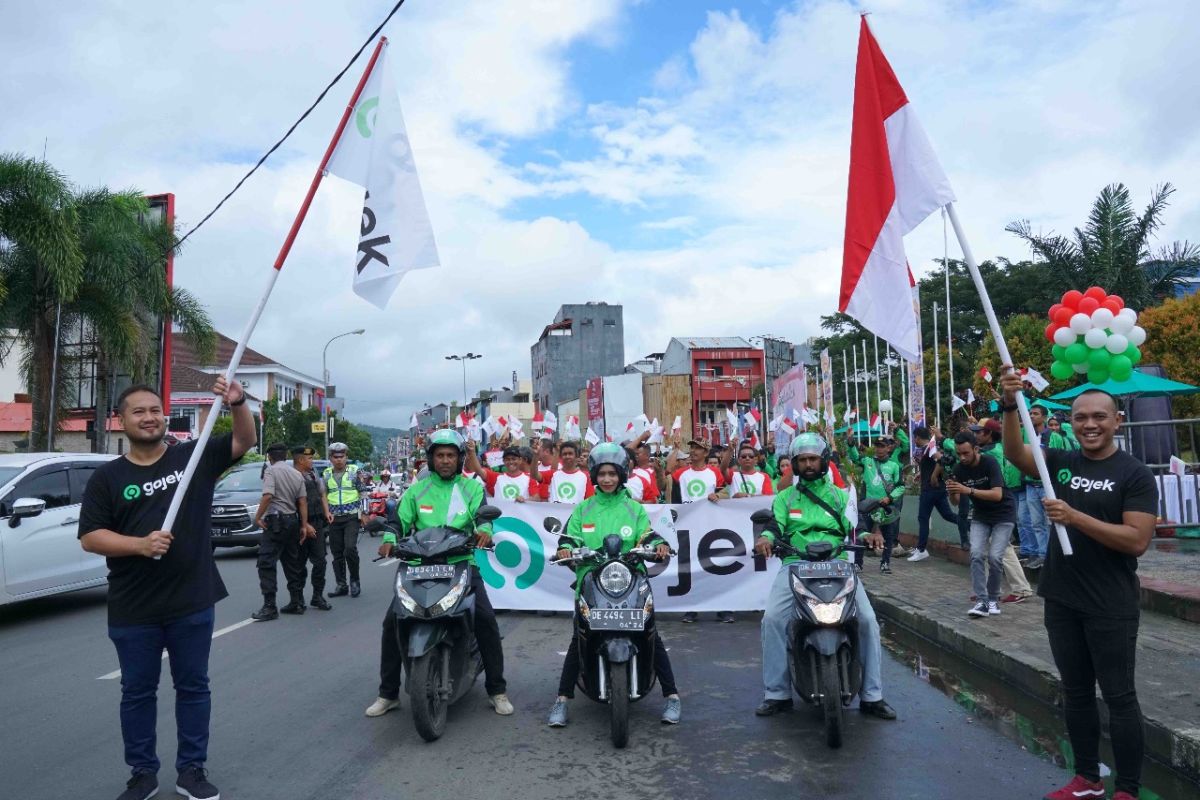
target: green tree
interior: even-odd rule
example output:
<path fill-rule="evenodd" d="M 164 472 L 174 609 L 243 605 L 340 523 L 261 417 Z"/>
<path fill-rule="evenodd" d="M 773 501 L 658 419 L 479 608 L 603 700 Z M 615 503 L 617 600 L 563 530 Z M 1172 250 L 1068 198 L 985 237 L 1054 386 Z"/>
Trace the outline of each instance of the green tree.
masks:
<path fill-rule="evenodd" d="M 1148 333 L 1142 349 L 1144 363 L 1161 365 L 1169 378 L 1194 385 L 1200 385 L 1200 361 L 1196 358 L 1200 350 L 1200 294 L 1194 294 L 1187 297 L 1169 300 L 1161 305 L 1140 313 L 1138 322 Z M 1173 415 L 1178 418 L 1192 418 L 1200 416 L 1200 394 L 1172 398 Z"/>
<path fill-rule="evenodd" d="M 210 353 L 216 336 L 206 312 L 188 292 L 165 285 L 165 256 L 175 243 L 171 225 L 147 223 L 148 202 L 136 190 L 74 189 L 63 175 L 43 162 L 16 155 L 0 154 L 0 324 L 15 330 L 26 354 L 22 366 L 34 402 L 30 449 L 45 448 L 53 357 L 56 343 L 56 318 L 61 311 L 62 328 L 78 327 L 93 332 L 98 343 L 96 401 L 98 418 L 106 417 L 111 397 L 107 377 L 112 368 L 128 374 L 137 382 L 156 372 L 161 317 L 169 314 L 200 353 Z M 61 406 L 68 370 L 60 368 L 56 396 Z M 10 352 L 0 352 L 0 359 L 9 357 Z"/>
<path fill-rule="evenodd" d="M 1002 323 L 1002 331 L 1014 363 L 1019 368 L 1030 367 L 1036 370 L 1051 383 L 1043 394 L 1048 396 L 1069 388 L 1076 382 L 1071 379 L 1061 381 L 1054 378 L 1049 371 L 1053 358 L 1051 344 L 1046 339 L 1044 333 L 1046 317 L 1022 314 L 1009 318 Z M 1001 360 L 993 337 L 988 333 L 978 354 L 972 377 L 972 387 L 977 398 L 995 399 L 994 390 L 1000 375 Z M 987 367 L 994 379 L 990 386 L 979 374 L 980 367 Z"/>
<path fill-rule="evenodd" d="M 1046 261 L 1046 281 L 1059 295 L 1068 290 L 1099 286 L 1122 297 L 1128 305 L 1140 311 L 1173 296 L 1177 287 L 1200 268 L 1200 247 L 1183 241 L 1152 249 L 1151 244 L 1174 189 L 1169 182 L 1155 188 L 1150 201 L 1141 215 L 1135 213 L 1128 188 L 1117 182 L 1101 190 L 1083 227 L 1075 228 L 1071 236 L 1034 234 L 1029 220 L 1014 221 L 1005 228 L 1026 242 L 1036 254 Z"/>

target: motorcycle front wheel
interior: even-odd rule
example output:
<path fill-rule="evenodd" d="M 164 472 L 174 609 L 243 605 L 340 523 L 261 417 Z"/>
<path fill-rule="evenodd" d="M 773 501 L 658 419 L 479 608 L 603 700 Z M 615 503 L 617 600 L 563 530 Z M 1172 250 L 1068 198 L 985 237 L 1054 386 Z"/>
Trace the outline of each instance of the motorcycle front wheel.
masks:
<path fill-rule="evenodd" d="M 610 703 L 610 735 L 614 746 L 618 748 L 625 748 L 628 739 L 629 695 L 629 664 L 610 664 L 608 668 L 608 680 Z"/>
<path fill-rule="evenodd" d="M 441 695 L 443 656 L 439 647 L 412 661 L 409 682 L 409 690 L 414 724 L 419 735 L 426 741 L 435 741 L 444 733 L 448 712 L 449 700 Z"/>
<path fill-rule="evenodd" d="M 818 678 L 822 712 L 824 717 L 824 729 L 827 746 L 838 749 L 842 744 L 843 724 L 843 709 L 841 699 L 841 689 L 837 659 L 836 655 L 819 656 L 818 669 Z"/>

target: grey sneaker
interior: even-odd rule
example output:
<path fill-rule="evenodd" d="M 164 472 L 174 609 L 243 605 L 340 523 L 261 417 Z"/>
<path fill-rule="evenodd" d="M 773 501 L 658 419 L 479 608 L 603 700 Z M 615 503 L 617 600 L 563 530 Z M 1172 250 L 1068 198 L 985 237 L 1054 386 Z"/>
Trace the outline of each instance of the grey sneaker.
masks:
<path fill-rule="evenodd" d="M 127 789 L 116 800 L 146 800 L 157 795 L 159 791 L 159 785 L 156 775 L 150 772 L 139 772 L 131 777 L 127 783 Z"/>
<path fill-rule="evenodd" d="M 969 609 L 968 615 L 974 617 L 985 617 L 989 616 L 988 604 L 984 602 L 978 602 Z"/>
<path fill-rule="evenodd" d="M 1038 570 L 1044 565 L 1044 558 L 1035 556 L 1035 557 L 1025 564 L 1025 567 L 1030 570 Z"/>
<path fill-rule="evenodd" d="M 679 724 L 681 715 L 681 701 L 677 695 L 672 697 L 668 697 L 661 717 L 661 722 L 665 724 Z"/>
<path fill-rule="evenodd" d="M 1001 610 L 998 601 L 988 601 L 988 611 L 989 615 L 1001 615 Z"/>
<path fill-rule="evenodd" d="M 551 709 L 548 718 L 547 724 L 551 727 L 565 727 L 568 721 L 567 704 L 566 700 L 556 700 Z"/>

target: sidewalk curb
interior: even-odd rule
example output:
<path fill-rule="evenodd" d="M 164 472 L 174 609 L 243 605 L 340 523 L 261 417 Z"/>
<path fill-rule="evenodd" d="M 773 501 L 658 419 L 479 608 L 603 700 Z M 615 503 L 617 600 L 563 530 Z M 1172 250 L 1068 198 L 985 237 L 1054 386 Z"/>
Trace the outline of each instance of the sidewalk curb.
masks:
<path fill-rule="evenodd" d="M 1037 699 L 1058 709 L 1062 707 L 1061 686 L 1057 671 L 1053 664 L 1019 649 L 1003 652 L 968 636 L 948 625 L 925 615 L 923 610 L 868 588 L 868 594 L 879 617 L 928 641 L 936 647 L 968 661 L 997 679 L 1014 686 Z M 1144 712 L 1146 755 L 1194 783 L 1200 784 L 1200 725 L 1176 731 Z M 1107 740 L 1107 708 L 1100 702 L 1101 718 Z"/>
<path fill-rule="evenodd" d="M 1153 578 L 1140 578 L 1140 607 L 1144 610 L 1173 617 L 1194 623 L 1200 623 L 1200 588 Z M 930 537 L 927 543 L 928 552 L 960 565 L 969 566 L 969 552 L 946 540 Z M 910 533 L 900 533 L 898 539 L 906 547 L 915 548 L 918 536 Z M 1038 571 L 1025 570 L 1026 576 L 1032 586 L 1036 587 Z"/>

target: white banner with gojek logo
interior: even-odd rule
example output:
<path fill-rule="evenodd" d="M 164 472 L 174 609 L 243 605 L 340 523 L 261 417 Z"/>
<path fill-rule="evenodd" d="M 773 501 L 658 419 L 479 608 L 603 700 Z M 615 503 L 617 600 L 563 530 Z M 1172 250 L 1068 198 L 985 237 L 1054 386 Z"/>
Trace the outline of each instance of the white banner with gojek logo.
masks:
<path fill-rule="evenodd" d="M 653 528 L 678 552 L 667 565 L 649 564 L 656 609 L 664 612 L 762 610 L 779 561 L 753 556 L 753 533 L 750 515 L 758 509 L 769 508 L 772 498 L 758 497 L 674 505 L 645 505 Z M 573 569 L 548 563 L 556 551 L 558 535 L 545 532 L 544 519 L 554 517 L 565 527 L 573 506 L 532 502 L 520 503 L 492 500 L 504 515 L 493 523 L 495 552 L 479 551 L 477 560 L 493 607 L 522 610 L 571 610 L 573 606 Z M 671 509 L 678 511 L 678 519 L 672 524 Z"/>

